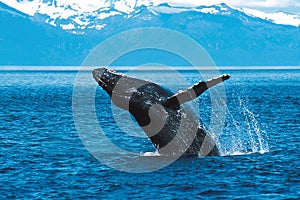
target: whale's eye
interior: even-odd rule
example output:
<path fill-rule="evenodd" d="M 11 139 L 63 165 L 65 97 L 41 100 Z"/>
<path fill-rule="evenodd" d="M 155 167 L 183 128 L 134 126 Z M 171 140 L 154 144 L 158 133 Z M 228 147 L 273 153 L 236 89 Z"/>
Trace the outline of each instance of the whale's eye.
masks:
<path fill-rule="evenodd" d="M 137 91 L 136 93 L 137 97 L 142 97 L 143 96 L 143 92 Z"/>

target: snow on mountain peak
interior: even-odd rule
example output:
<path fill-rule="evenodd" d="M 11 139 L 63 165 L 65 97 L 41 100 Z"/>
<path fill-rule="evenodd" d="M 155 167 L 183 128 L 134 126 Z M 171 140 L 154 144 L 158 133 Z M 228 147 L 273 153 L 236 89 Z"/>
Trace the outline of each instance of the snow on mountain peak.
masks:
<path fill-rule="evenodd" d="M 289 25 L 296 26 L 296 27 L 300 26 L 300 17 L 299 15 L 284 13 L 285 12 L 267 13 L 256 10 L 247 8 L 241 8 L 240 11 L 243 12 L 248 15 L 253 17 L 257 17 L 265 20 L 270 21 L 276 24 Z"/>
<path fill-rule="evenodd" d="M 76 10 L 76 11 L 81 13 L 88 12 L 92 12 L 101 8 L 106 7 L 110 7 L 110 3 L 109 2 L 108 4 L 106 0 L 90 0 L 86 1 L 82 0 L 81 1 L 75 0 L 1 0 L 4 4 L 8 5 L 22 12 L 32 16 L 37 13 L 41 12 L 51 14 L 51 11 L 52 12 L 56 13 L 61 11 L 61 9 L 67 10 L 71 8 L 71 9 Z"/>
<path fill-rule="evenodd" d="M 280 24 L 296 26 L 300 26 L 300 16 L 280 12 L 274 13 L 268 13 L 246 8 L 233 8 L 224 4 L 218 4 L 210 6 L 186 7 L 188 6 L 171 6 L 168 4 L 164 3 L 164 0 L 0 0 L 1 2 L 22 12 L 30 16 L 39 15 L 46 16 L 45 22 L 54 26 L 58 26 L 65 30 L 73 30 L 74 33 L 79 33 L 84 32 L 84 29 L 95 29 L 100 30 L 106 26 L 105 22 L 103 20 L 112 16 L 119 15 L 129 16 L 134 13 L 134 11 L 142 6 L 146 6 L 149 11 L 156 15 L 163 13 L 164 14 L 173 14 L 191 11 L 208 14 L 218 15 L 230 15 L 232 11 L 237 10 L 248 15 L 248 16 L 255 17 L 270 21 L 276 24 Z"/>
<path fill-rule="evenodd" d="M 215 7 L 207 7 L 205 6 L 197 8 L 182 7 L 170 6 L 161 0 L 80 0 L 9 0 L 0 0 L 1 2 L 26 14 L 31 16 L 38 15 L 42 15 L 46 16 L 45 22 L 54 26 L 59 26 L 63 29 L 68 30 L 82 30 L 88 28 L 95 28 L 99 30 L 105 27 L 105 24 L 101 24 L 103 20 L 109 17 L 117 15 L 130 15 L 138 8 L 145 5 L 149 10 L 155 14 L 160 13 L 167 13 L 171 14 L 185 12 L 192 10 L 195 11 L 205 13 L 215 14 L 219 12 Z M 219 5 L 221 9 L 226 10 L 226 9 L 223 5 Z"/>
<path fill-rule="evenodd" d="M 36 9 L 37 10 L 39 5 L 35 2 L 26 0 L 27 1 L 18 2 L 20 1 L 3 0 L 1 0 L 1 2 L 24 13 L 29 15 L 32 16 L 36 13 Z"/>

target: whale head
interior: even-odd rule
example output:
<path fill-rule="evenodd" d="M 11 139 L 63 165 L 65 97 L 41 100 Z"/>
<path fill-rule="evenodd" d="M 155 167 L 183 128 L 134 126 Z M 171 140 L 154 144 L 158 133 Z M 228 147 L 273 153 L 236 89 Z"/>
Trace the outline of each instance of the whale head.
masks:
<path fill-rule="evenodd" d="M 114 104 L 123 109 L 127 110 L 134 116 L 137 121 L 142 127 L 148 125 L 152 119 L 149 118 L 154 118 L 159 121 L 162 121 L 161 117 L 165 118 L 165 116 L 161 114 L 163 112 L 163 104 L 169 97 L 173 95 L 172 91 L 167 90 L 159 85 L 152 82 L 131 77 L 121 73 L 116 73 L 115 71 L 105 68 L 99 68 L 92 71 L 95 80 L 107 93 L 111 98 Z"/>
<path fill-rule="evenodd" d="M 92 73 L 95 80 L 109 95 L 110 96 L 112 96 L 112 93 L 118 81 L 122 76 L 123 75 L 115 73 L 115 71 L 105 68 L 96 68 L 98 69 L 94 69 Z"/>

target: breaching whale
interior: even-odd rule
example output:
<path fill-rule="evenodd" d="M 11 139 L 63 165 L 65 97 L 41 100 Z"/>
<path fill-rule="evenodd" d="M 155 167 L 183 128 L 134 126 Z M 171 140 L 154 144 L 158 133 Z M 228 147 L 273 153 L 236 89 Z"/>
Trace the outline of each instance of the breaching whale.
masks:
<path fill-rule="evenodd" d="M 216 85 L 230 78 L 230 75 L 226 74 L 203 82 L 201 81 L 183 91 L 174 94 L 169 90 L 153 82 L 135 78 L 114 71 L 106 68 L 99 68 L 93 70 L 92 74 L 96 82 L 105 90 L 112 100 L 115 105 L 130 112 L 140 126 L 154 145 L 160 154 L 165 155 L 188 155 L 211 156 L 220 155 L 216 145 L 214 135 L 208 132 L 199 122 L 199 120 L 194 113 L 184 107 L 184 103 L 195 99 L 212 86 Z"/>

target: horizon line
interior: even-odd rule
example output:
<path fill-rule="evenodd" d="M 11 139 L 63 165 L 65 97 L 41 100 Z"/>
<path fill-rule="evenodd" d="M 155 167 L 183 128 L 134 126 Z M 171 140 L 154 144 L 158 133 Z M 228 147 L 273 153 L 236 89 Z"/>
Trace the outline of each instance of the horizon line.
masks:
<path fill-rule="evenodd" d="M 92 70 L 96 68 L 104 67 L 109 68 L 116 70 L 141 70 L 139 71 L 148 70 L 217 70 L 215 69 L 224 70 L 267 70 L 290 69 L 300 69 L 300 66 L 165 66 L 161 65 L 163 66 L 107 66 L 109 67 L 103 66 L 0 66 L 0 71 L 80 71 L 78 70 L 88 71 Z"/>

